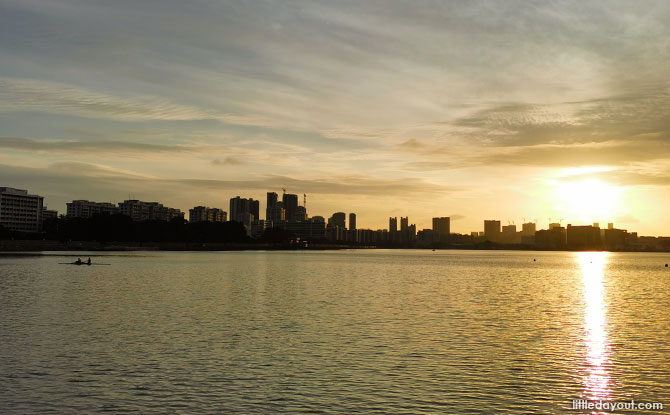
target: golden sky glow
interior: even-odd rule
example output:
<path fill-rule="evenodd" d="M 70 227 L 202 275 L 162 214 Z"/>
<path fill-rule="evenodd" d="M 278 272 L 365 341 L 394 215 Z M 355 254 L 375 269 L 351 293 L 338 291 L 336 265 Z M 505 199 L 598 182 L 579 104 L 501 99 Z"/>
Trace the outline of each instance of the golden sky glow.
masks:
<path fill-rule="evenodd" d="M 262 211 L 266 191 L 308 193 L 308 214 L 328 216 L 337 211 L 357 212 L 359 227 L 386 228 L 388 216 L 409 216 L 419 229 L 430 226 L 432 216 L 451 216 L 454 232 L 483 231 L 483 219 L 500 219 L 504 223 L 537 220 L 540 227 L 558 219 L 575 224 L 614 222 L 616 226 L 645 234 L 670 235 L 670 77 L 669 27 L 670 3 L 663 1 L 526 2 L 422 1 L 375 0 L 362 2 L 300 1 L 182 1 L 6 0 L 0 4 L 0 185 L 24 188 L 45 196 L 48 205 L 61 211 L 72 198 L 117 202 L 132 197 L 186 210 L 198 204 L 227 209 L 231 196 L 260 198 Z"/>

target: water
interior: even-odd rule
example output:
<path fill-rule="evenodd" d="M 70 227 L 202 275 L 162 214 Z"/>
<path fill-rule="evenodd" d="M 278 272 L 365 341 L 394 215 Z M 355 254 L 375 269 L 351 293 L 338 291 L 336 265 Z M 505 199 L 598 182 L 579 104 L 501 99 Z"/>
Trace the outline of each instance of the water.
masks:
<path fill-rule="evenodd" d="M 574 398 L 661 402 L 670 408 L 670 270 L 662 266 L 669 261 L 668 254 L 496 252 L 492 251 L 376 251 L 167 253 L 114 254 L 92 259 L 112 266 L 58 266 L 70 258 L 54 257 L 0 258 L 0 412 L 5 413 L 335 413 L 441 413 L 454 414 L 503 413 L 592 413 L 570 409 Z"/>

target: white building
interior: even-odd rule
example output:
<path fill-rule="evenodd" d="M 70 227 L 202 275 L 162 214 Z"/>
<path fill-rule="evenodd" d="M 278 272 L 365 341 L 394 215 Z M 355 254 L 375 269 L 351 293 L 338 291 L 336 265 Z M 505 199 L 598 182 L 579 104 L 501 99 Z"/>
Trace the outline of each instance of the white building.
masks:
<path fill-rule="evenodd" d="M 41 231 L 42 225 L 43 198 L 42 196 L 28 194 L 27 190 L 16 189 L 7 187 L 0 187 L 0 225 L 13 231 L 32 232 L 37 232 Z"/>

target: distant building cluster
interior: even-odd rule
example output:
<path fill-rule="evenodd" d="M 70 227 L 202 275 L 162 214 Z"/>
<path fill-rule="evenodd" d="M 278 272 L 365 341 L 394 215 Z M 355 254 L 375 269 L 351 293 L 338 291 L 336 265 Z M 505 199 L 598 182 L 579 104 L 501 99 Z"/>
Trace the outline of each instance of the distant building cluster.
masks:
<path fill-rule="evenodd" d="M 519 231 L 513 222 L 503 226 L 500 220 L 485 220 L 483 224 L 484 230 L 472 232 L 468 235 L 451 233 L 451 217 L 433 217 L 432 228 L 417 231 L 416 224 L 409 224 L 409 217 L 390 217 L 388 229 L 362 229 L 357 226 L 357 217 L 355 213 L 336 212 L 326 219 L 322 216 L 309 217 L 307 211 L 307 196 L 303 194 L 302 201 L 298 194 L 287 193 L 285 189 L 280 197 L 277 192 L 267 192 L 265 219 L 260 219 L 260 201 L 238 196 L 230 199 L 229 213 L 216 207 L 196 206 L 189 210 L 190 223 L 235 221 L 244 225 L 249 237 L 261 238 L 268 229 L 278 229 L 290 232 L 299 240 L 321 240 L 371 246 L 439 247 L 443 246 L 462 247 L 477 247 L 483 244 L 494 244 L 498 246 L 555 250 L 670 250 L 670 238 L 638 237 L 637 233 L 615 228 L 613 223 L 609 223 L 606 228 L 601 228 L 598 223 L 586 226 L 576 226 L 569 224 L 565 227 L 560 223 L 550 223 L 548 229 L 538 230 L 534 222 L 523 223 Z M 42 196 L 31 194 L 26 190 L 0 186 L 0 225 L 9 230 L 23 232 L 42 232 L 43 221 L 59 217 L 57 211 L 48 209 Z M 118 204 L 83 200 L 74 200 L 66 204 L 66 216 L 72 218 L 90 218 L 99 214 L 128 216 L 135 221 L 184 219 L 184 213 L 178 209 L 167 207 L 157 202 L 148 202 L 137 200 L 126 200 Z"/>
<path fill-rule="evenodd" d="M 515 224 L 509 224 L 501 227 L 501 222 L 497 220 L 484 220 L 484 232 L 474 232 L 470 235 L 477 241 L 488 242 L 506 245 L 519 245 L 532 246 L 542 249 L 560 250 L 564 249 L 573 250 L 626 250 L 639 246 L 641 242 L 636 232 L 630 233 L 626 230 L 615 228 L 613 223 L 608 223 L 607 228 L 601 228 L 599 223 L 585 226 L 575 226 L 569 223 L 566 228 L 560 223 L 550 223 L 548 229 L 536 230 L 536 223 L 523 223 L 521 231 L 517 231 Z M 663 244 L 664 238 L 654 238 Z"/>

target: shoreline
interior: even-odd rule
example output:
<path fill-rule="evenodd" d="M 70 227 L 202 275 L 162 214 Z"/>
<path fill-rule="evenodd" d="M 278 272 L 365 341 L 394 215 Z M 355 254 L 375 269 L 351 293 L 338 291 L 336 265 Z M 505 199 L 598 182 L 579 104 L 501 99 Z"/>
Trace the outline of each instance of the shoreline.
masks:
<path fill-rule="evenodd" d="M 591 250 L 567 249 L 543 249 L 535 247 L 526 247 L 515 245 L 454 246 L 442 247 L 384 246 L 367 246 L 340 244 L 330 244 L 314 243 L 303 246 L 287 244 L 253 243 L 210 243 L 188 242 L 156 242 L 104 243 L 88 241 L 72 241 L 68 242 L 44 240 L 0 240 L 0 256 L 15 253 L 68 251 L 75 252 L 122 252 L 199 251 L 206 252 L 229 251 L 315 250 L 374 249 L 450 250 L 513 251 L 546 252 L 587 252 L 591 251 L 624 252 L 646 252 L 669 253 L 670 249 L 642 249 L 645 247 L 634 247 L 630 249 L 618 250 L 595 249 Z"/>

